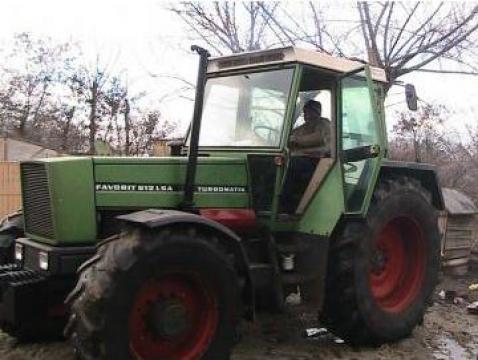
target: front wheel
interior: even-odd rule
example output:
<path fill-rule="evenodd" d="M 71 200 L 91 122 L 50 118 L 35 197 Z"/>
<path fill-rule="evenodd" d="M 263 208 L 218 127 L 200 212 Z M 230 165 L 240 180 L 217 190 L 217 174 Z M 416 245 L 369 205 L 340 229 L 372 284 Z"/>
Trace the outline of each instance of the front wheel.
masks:
<path fill-rule="evenodd" d="M 12 263 L 15 261 L 14 256 L 14 246 L 16 238 L 24 237 L 24 223 L 23 214 L 21 210 L 14 213 L 8 215 L 3 218 L 0 222 L 0 265 L 3 265 Z"/>
<path fill-rule="evenodd" d="M 154 236 L 139 230 L 126 234 L 106 245 L 92 261 L 82 269 L 81 276 L 77 287 L 71 295 L 72 313 L 66 332 L 81 359 L 219 359 L 228 359 L 235 340 L 235 332 L 240 313 L 239 282 L 229 257 L 199 235 L 190 236 L 192 231 L 164 230 Z"/>
<path fill-rule="evenodd" d="M 366 221 L 346 221 L 342 230 L 332 242 L 328 270 L 324 308 L 320 317 L 325 326 L 353 345 L 376 345 L 400 339 L 409 335 L 417 324 L 423 320 L 425 310 L 430 301 L 438 277 L 440 242 L 435 208 L 431 205 L 430 194 L 415 180 L 403 177 L 382 181 L 375 191 Z"/>

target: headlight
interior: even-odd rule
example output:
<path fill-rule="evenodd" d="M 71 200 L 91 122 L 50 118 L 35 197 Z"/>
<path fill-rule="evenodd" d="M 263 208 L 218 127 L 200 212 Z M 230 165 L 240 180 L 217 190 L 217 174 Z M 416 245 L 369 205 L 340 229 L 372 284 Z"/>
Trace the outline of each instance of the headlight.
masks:
<path fill-rule="evenodd" d="M 38 258 L 39 262 L 39 265 L 40 269 L 47 271 L 49 266 L 49 260 L 48 253 L 44 252 L 39 252 Z"/>
<path fill-rule="evenodd" d="M 16 245 L 15 243 L 15 252 L 14 257 L 15 255 L 15 260 L 20 261 L 21 261 L 23 260 L 23 256 L 24 248 L 22 244 L 17 243 Z"/>

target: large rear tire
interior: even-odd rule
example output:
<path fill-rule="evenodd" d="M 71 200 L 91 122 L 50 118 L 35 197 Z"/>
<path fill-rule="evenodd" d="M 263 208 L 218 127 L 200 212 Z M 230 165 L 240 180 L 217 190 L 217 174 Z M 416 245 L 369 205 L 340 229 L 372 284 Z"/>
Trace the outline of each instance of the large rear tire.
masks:
<path fill-rule="evenodd" d="M 425 310 L 430 301 L 438 276 L 440 253 L 440 242 L 435 208 L 431 204 L 430 195 L 417 181 L 404 177 L 382 180 L 375 191 L 366 221 L 346 221 L 342 229 L 332 241 L 328 269 L 324 307 L 320 317 L 321 322 L 337 335 L 353 345 L 376 345 L 397 340 L 409 336 L 416 325 L 422 322 Z"/>
<path fill-rule="evenodd" d="M 124 234 L 100 248 L 98 254 L 82 268 L 78 285 L 67 300 L 72 304 L 70 321 L 65 331 L 80 359 L 228 359 L 236 338 L 236 326 L 241 315 L 239 282 L 230 257 L 192 229 L 172 229 L 161 230 L 157 235 L 138 229 Z"/>

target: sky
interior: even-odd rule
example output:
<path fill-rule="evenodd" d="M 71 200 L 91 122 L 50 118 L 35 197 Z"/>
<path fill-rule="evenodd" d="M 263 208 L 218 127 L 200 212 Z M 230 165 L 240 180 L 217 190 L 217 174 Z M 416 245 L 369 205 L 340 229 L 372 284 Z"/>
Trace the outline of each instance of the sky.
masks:
<path fill-rule="evenodd" d="M 148 101 L 155 102 L 161 100 L 161 108 L 164 115 L 179 123 L 180 131 L 186 127 L 192 117 L 192 102 L 181 97 L 179 90 L 185 85 L 173 77 L 180 77 L 194 83 L 196 77 L 197 57 L 188 50 L 194 40 L 188 30 L 177 16 L 168 10 L 168 3 L 155 0 L 84 0 L 80 1 L 64 0 L 1 0 L 0 5 L 0 47 L 7 48 L 14 33 L 27 31 L 37 36 L 45 35 L 61 41 L 80 41 L 85 54 L 93 61 L 98 54 L 103 61 L 110 63 L 115 70 L 123 72 L 127 78 L 131 92 L 146 90 L 149 94 Z M 465 124 L 476 125 L 478 114 L 478 77 L 468 76 L 413 73 L 401 79 L 416 86 L 419 97 L 427 102 L 442 104 L 448 107 L 451 111 L 450 119 L 446 122 L 448 133 L 460 136 L 465 133 Z M 394 112 L 405 109 L 403 88 L 392 88 L 387 104 L 388 128 L 393 127 Z M 344 6 L 354 6 L 350 2 Z"/>

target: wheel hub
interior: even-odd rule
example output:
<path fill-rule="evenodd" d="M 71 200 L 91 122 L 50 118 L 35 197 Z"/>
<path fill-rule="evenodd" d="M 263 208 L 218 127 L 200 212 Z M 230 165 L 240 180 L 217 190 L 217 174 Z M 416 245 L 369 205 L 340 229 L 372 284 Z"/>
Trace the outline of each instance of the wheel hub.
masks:
<path fill-rule="evenodd" d="M 205 279 L 201 279 L 191 273 L 179 272 L 168 273 L 158 278 L 153 278 L 145 282 L 136 294 L 134 303 L 130 311 L 129 324 L 130 347 L 135 359 L 185 359 L 198 360 L 203 355 L 213 338 L 218 324 L 219 316 L 215 289 L 210 286 Z"/>
<path fill-rule="evenodd" d="M 376 249 L 372 257 L 371 266 L 372 264 L 372 271 L 373 273 L 378 275 L 382 273 L 385 270 L 387 261 L 387 256 L 384 250 L 382 249 Z"/>
<path fill-rule="evenodd" d="M 375 240 L 375 245 L 370 260 L 370 288 L 377 305 L 384 311 L 394 313 L 405 311 L 416 298 L 420 291 L 423 282 L 426 263 L 426 253 L 424 235 L 419 224 L 413 218 L 403 215 L 393 219 L 383 227 Z"/>
<path fill-rule="evenodd" d="M 165 338 L 171 338 L 185 334 L 190 327 L 190 323 L 186 308 L 183 303 L 177 300 L 166 300 L 154 306 L 153 315 L 155 328 L 159 336 Z"/>

